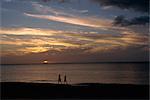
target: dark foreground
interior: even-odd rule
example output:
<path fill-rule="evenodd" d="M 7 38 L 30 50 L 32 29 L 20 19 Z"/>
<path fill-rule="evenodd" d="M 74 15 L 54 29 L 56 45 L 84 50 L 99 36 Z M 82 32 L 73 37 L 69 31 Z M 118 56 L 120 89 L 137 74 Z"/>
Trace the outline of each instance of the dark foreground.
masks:
<path fill-rule="evenodd" d="M 148 99 L 149 95 L 149 85 L 134 85 L 116 84 L 104 84 L 90 83 L 86 83 L 74 85 L 63 85 L 47 83 L 28 83 L 10 82 L 2 82 L 1 85 L 1 95 L 2 99 L 15 99 L 17 98 L 22 99 L 20 98 L 29 99 L 38 99 L 63 98 L 88 98 L 99 99 L 97 98 L 106 99 L 144 99 Z"/>

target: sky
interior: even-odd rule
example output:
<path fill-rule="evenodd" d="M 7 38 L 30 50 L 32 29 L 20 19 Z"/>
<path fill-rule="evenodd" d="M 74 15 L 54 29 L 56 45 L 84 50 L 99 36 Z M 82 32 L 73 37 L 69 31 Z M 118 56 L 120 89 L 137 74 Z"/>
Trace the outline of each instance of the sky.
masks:
<path fill-rule="evenodd" d="M 1 0 L 1 21 L 0 30 L 1 40 L 0 44 L 1 50 L 1 64 L 20 64 L 41 63 L 46 60 L 50 63 L 64 63 L 97 62 L 140 62 L 149 60 L 149 0 Z"/>

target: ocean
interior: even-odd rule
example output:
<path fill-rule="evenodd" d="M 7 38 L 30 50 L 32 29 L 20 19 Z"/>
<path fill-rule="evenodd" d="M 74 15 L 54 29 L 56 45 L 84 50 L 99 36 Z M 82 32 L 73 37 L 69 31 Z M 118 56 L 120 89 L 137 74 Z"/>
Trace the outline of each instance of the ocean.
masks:
<path fill-rule="evenodd" d="M 67 77 L 67 81 L 69 84 L 84 83 L 103 83 L 126 84 L 149 84 L 149 64 L 147 63 L 98 63 L 94 64 L 49 64 L 29 65 L 1 65 L 1 73 L 0 78 L 1 76 L 1 82 L 26 82 L 45 83 L 57 83 L 58 78 L 58 74 L 62 75 L 61 76 L 62 82 L 64 79 L 64 75 L 68 76 Z"/>

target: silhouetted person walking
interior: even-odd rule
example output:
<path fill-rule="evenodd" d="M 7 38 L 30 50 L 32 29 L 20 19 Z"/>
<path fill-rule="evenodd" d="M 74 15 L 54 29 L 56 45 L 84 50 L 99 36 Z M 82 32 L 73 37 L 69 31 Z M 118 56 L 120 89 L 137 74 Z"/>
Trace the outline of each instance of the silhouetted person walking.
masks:
<path fill-rule="evenodd" d="M 58 80 L 58 84 L 61 83 L 62 83 L 61 80 L 61 75 L 59 73 Z"/>
<path fill-rule="evenodd" d="M 67 79 L 65 74 L 64 79 L 64 83 L 67 84 Z"/>

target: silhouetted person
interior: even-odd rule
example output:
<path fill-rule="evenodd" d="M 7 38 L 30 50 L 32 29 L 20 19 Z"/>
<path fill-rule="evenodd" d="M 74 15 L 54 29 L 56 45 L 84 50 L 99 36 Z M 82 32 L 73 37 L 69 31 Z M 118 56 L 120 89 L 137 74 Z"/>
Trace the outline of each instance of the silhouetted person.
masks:
<path fill-rule="evenodd" d="M 67 79 L 65 74 L 64 79 L 64 83 L 67 84 Z"/>
<path fill-rule="evenodd" d="M 58 84 L 61 83 L 61 75 L 59 73 L 58 80 Z"/>

